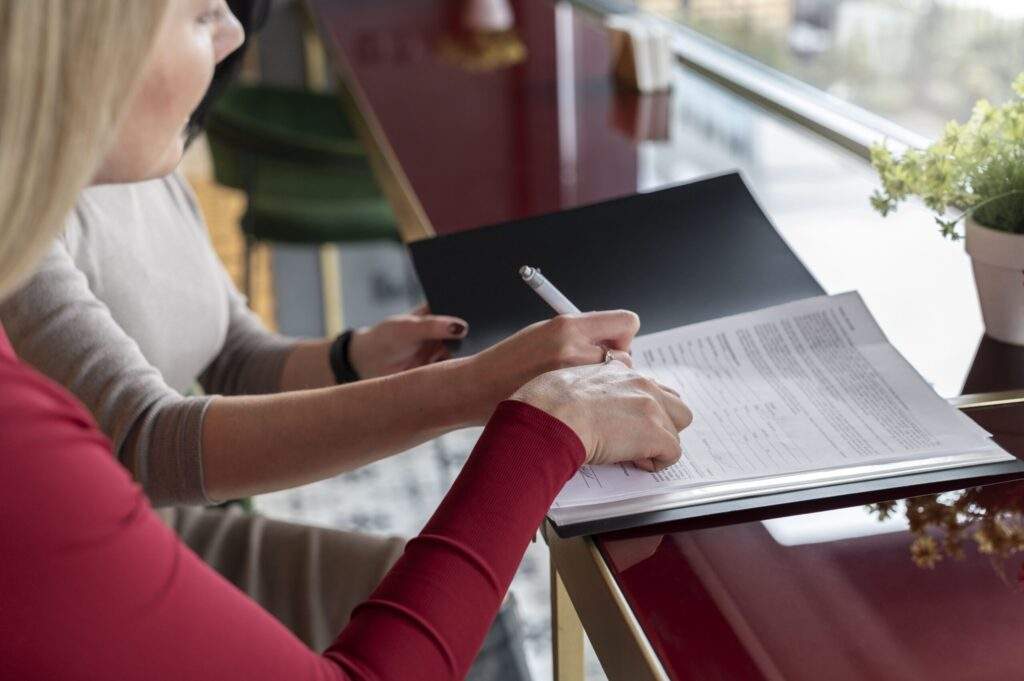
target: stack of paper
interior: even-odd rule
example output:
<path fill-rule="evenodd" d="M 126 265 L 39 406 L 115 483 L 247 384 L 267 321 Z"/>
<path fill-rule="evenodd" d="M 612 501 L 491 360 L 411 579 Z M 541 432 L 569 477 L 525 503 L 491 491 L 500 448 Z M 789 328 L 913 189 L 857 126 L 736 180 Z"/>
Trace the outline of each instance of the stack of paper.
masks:
<path fill-rule="evenodd" d="M 682 459 L 675 465 L 654 475 L 631 466 L 584 466 L 561 491 L 549 515 L 557 524 L 568 524 L 709 502 L 831 484 L 1014 459 L 990 440 L 989 434 L 937 395 L 887 340 L 857 293 L 818 297 L 636 338 L 632 352 L 637 370 L 680 392 L 695 416 L 692 425 L 681 435 Z"/>

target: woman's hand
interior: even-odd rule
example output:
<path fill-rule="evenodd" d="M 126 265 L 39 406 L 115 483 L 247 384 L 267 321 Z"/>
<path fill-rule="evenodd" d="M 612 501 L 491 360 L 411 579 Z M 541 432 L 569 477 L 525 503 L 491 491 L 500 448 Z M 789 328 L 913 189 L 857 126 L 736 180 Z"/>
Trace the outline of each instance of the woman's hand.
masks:
<path fill-rule="evenodd" d="M 473 422 L 485 422 L 499 402 L 507 398 L 527 382 L 542 373 L 573 366 L 598 364 L 603 361 L 607 349 L 617 351 L 623 358 L 639 328 L 639 319 L 635 313 L 619 310 L 559 316 L 527 327 L 501 342 L 467 359 L 465 383 L 474 387 L 475 395 L 471 396 L 474 412 Z"/>
<path fill-rule="evenodd" d="M 469 327 L 464 320 L 452 316 L 431 315 L 426 304 L 407 314 L 392 316 L 371 327 L 364 327 L 353 332 L 349 347 L 349 361 L 360 378 L 372 378 L 389 375 L 449 358 L 449 353 L 442 341 L 464 338 Z"/>
<path fill-rule="evenodd" d="M 609 464 L 631 461 L 641 469 L 653 472 L 674 464 L 681 455 L 679 432 L 692 422 L 692 414 L 676 393 L 635 372 L 620 360 L 603 364 L 578 367 L 546 373 L 529 382 L 513 394 L 512 398 L 539 408 L 564 422 L 579 436 L 587 452 L 586 463 Z"/>

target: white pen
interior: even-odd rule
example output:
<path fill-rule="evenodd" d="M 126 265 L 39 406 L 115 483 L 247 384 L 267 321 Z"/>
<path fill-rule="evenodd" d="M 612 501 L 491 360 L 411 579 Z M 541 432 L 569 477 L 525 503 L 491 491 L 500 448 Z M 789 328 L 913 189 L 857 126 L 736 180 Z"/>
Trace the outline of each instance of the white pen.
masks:
<path fill-rule="evenodd" d="M 544 301 L 550 305 L 557 314 L 579 314 L 581 311 L 545 277 L 538 268 L 523 265 L 518 271 L 523 281 L 541 297 Z"/>

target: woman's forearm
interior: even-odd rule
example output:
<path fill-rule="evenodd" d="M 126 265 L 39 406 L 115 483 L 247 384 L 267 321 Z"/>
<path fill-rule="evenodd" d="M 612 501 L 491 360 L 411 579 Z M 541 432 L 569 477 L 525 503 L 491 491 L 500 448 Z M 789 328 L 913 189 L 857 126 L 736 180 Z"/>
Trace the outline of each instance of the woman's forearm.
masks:
<path fill-rule="evenodd" d="M 448 431 L 484 421 L 496 403 L 470 374 L 470 359 L 457 359 L 390 376 L 339 386 L 263 396 L 215 398 L 207 411 L 202 426 L 202 466 L 207 497 L 214 500 L 225 500 L 297 486 L 336 475 L 409 448 Z"/>
<path fill-rule="evenodd" d="M 334 386 L 337 382 L 331 367 L 329 357 L 332 340 L 313 340 L 298 342 L 288 357 L 282 370 L 279 390 L 283 392 L 327 387 Z"/>
<path fill-rule="evenodd" d="M 205 492 L 210 499 L 227 499 L 295 486 L 332 476 L 408 448 L 450 430 L 472 424 L 484 424 L 497 404 L 536 376 L 557 368 L 600 363 L 610 347 L 620 351 L 627 348 L 639 325 L 635 314 L 623 311 L 609 311 L 559 317 L 532 325 L 477 355 L 432 364 L 382 377 L 334 387 L 272 395 L 214 399 L 205 413 L 202 427 L 201 452 Z"/>

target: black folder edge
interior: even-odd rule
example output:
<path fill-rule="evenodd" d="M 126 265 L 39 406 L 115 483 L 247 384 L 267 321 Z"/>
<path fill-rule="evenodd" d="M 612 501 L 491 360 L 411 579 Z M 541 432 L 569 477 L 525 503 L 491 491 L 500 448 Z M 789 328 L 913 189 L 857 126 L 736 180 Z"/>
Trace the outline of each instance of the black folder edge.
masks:
<path fill-rule="evenodd" d="M 917 473 L 747 497 L 649 512 L 644 512 L 561 525 L 548 518 L 557 535 L 562 539 L 627 530 L 643 527 L 646 533 L 659 531 L 649 526 L 674 523 L 664 531 L 684 531 L 836 509 L 920 495 L 938 493 L 1018 479 L 1024 476 L 1024 461 L 1016 460 Z"/>

